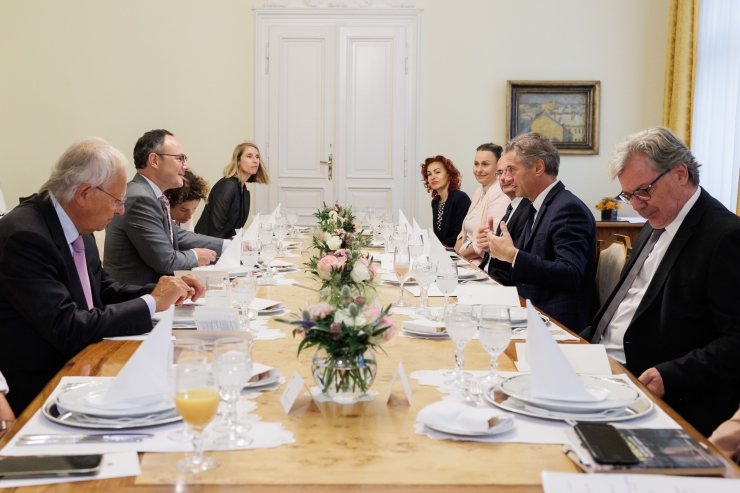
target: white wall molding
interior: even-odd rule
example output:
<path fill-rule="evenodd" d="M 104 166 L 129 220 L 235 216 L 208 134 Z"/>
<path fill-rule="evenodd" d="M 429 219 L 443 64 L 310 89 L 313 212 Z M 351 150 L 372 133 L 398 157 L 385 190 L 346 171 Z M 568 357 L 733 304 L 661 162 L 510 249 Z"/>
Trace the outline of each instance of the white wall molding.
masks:
<path fill-rule="evenodd" d="M 330 9 L 362 9 L 366 10 L 373 9 L 386 9 L 413 8 L 414 4 L 413 0 L 265 0 L 262 8 L 277 9 L 293 9 L 310 10 L 327 8 Z"/>

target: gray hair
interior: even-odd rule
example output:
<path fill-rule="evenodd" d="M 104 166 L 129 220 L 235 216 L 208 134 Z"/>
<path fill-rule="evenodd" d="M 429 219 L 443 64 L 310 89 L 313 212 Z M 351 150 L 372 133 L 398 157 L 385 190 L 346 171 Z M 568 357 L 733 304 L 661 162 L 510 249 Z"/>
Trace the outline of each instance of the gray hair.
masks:
<path fill-rule="evenodd" d="M 524 164 L 527 169 L 532 168 L 536 160 L 543 159 L 545 166 L 545 173 L 554 176 L 558 176 L 560 158 L 557 149 L 551 141 L 546 137 L 539 133 L 530 132 L 516 136 L 507 143 L 504 149 L 505 154 L 513 150 L 516 154 L 515 161 Z"/>
<path fill-rule="evenodd" d="M 50 177 L 40 190 L 49 190 L 60 204 L 65 205 L 72 201 L 78 188 L 85 183 L 94 187 L 103 185 L 113 178 L 118 167 L 124 167 L 128 164 L 124 155 L 107 142 L 98 138 L 88 138 L 72 144 L 62 155 L 52 169 Z"/>
<path fill-rule="evenodd" d="M 644 155 L 650 164 L 657 172 L 662 173 L 671 169 L 682 163 L 686 165 L 689 172 L 689 179 L 694 186 L 699 186 L 699 169 L 700 165 L 687 147 L 672 131 L 667 128 L 658 126 L 650 128 L 632 135 L 617 145 L 608 165 L 608 175 L 612 180 L 622 173 L 627 162 L 637 155 Z"/>

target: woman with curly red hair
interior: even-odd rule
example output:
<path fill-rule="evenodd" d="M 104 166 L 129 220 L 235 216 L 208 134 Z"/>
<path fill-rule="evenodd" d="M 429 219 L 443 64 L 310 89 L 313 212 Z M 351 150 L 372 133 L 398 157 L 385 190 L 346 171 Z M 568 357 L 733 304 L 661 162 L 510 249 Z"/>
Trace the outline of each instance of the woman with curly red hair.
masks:
<path fill-rule="evenodd" d="M 471 204 L 471 200 L 460 188 L 460 173 L 451 161 L 443 156 L 440 155 L 426 159 L 421 166 L 421 173 L 425 187 L 432 195 L 433 231 L 443 245 L 450 247 L 454 246 L 458 235 L 462 228 L 463 221 Z"/>

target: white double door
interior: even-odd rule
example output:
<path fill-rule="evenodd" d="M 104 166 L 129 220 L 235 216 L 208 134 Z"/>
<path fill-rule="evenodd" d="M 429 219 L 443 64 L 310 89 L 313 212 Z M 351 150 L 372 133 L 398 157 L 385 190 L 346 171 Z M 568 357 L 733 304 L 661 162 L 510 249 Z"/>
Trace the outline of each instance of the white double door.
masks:
<path fill-rule="evenodd" d="M 267 30 L 268 42 L 265 47 L 264 88 L 256 93 L 267 92 L 267 100 L 264 126 L 266 141 L 265 152 L 272 181 L 267 197 L 258 197 L 260 210 L 271 210 L 280 202 L 285 209 L 299 211 L 301 224 L 313 224 L 312 214 L 324 204 L 338 203 L 358 207 L 372 206 L 381 211 L 390 212 L 413 207 L 413 203 L 404 204 L 408 175 L 409 121 L 407 117 L 411 87 L 407 80 L 407 29 L 403 26 L 311 26 L 271 25 Z"/>

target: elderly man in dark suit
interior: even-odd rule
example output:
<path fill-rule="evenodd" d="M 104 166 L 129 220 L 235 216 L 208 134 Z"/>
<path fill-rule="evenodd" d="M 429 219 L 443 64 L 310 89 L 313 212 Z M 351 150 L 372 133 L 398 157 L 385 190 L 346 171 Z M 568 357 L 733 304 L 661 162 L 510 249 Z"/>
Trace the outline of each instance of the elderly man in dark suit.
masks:
<path fill-rule="evenodd" d="M 582 335 L 593 343 L 605 344 L 608 354 L 623 364 L 657 395 L 663 399 L 704 435 L 708 437 L 718 425 L 732 416 L 740 402 L 740 305 L 737 300 L 737 288 L 740 282 L 740 219 L 699 186 L 699 164 L 685 144 L 666 128 L 655 127 L 631 136 L 618 145 L 609 163 L 609 175 L 619 180 L 623 191 L 619 196 L 648 221 L 637 240 L 617 286 L 596 315 L 591 326 Z"/>
<path fill-rule="evenodd" d="M 511 201 L 502 220 L 515 243 L 523 231 L 528 218 L 529 199 L 516 196 L 516 189 L 512 176 L 506 172 L 510 155 L 504 155 L 498 160 L 496 174 L 502 191 Z M 511 286 L 510 263 L 501 261 L 495 258 L 491 258 L 488 252 L 478 267 L 487 271 L 490 276 L 504 285 Z M 501 225 L 494 225 L 491 218 L 491 223 L 479 231 L 477 238 L 480 247 L 482 248 L 482 242 L 488 244 L 488 233 L 495 231 L 495 236 L 503 236 Z M 488 245 L 486 249 L 491 249 Z"/>
<path fill-rule="evenodd" d="M 501 224 L 502 237 L 488 233 L 491 256 L 510 264 L 510 278 L 517 288 L 520 296 L 531 300 L 534 305 L 570 329 L 580 332 L 587 326 L 595 310 L 596 297 L 595 278 L 595 220 L 588 207 L 558 180 L 559 156 L 557 149 L 547 138 L 537 133 L 527 133 L 516 137 L 506 144 L 505 154 L 509 157 L 506 170 L 513 178 L 517 196 L 525 197 L 532 202 L 527 209 L 528 218 L 522 233 L 515 243 L 505 224 Z"/>
<path fill-rule="evenodd" d="M 144 134 L 137 142 L 134 149 L 134 162 L 137 172 L 132 181 L 128 183 L 125 214 L 113 218 L 106 232 L 104 264 L 111 276 L 123 282 L 141 284 L 155 282 L 163 275 L 172 275 L 175 270 L 189 270 L 194 267 L 208 265 L 227 247 L 229 241 L 194 233 L 180 228 L 171 218 L 169 201 L 163 193 L 168 189 L 182 187 L 184 174 L 189 168 L 182 144 L 168 130 L 152 130 Z"/>
<path fill-rule="evenodd" d="M 141 334 L 152 330 L 152 315 L 190 297 L 194 300 L 203 293 L 203 287 L 194 276 L 161 278 L 156 285 L 136 286 L 120 284 L 103 271 L 92 232 L 104 229 L 114 215 L 123 213 L 126 187 L 126 158 L 118 151 L 101 139 L 88 139 L 73 145 L 63 154 L 52 170 L 51 178 L 42 186 L 40 194 L 18 206 L 0 221 L 0 368 L 10 389 L 6 397 L 16 414 L 21 412 L 64 365 L 72 357 L 87 346 L 106 337 Z"/>

